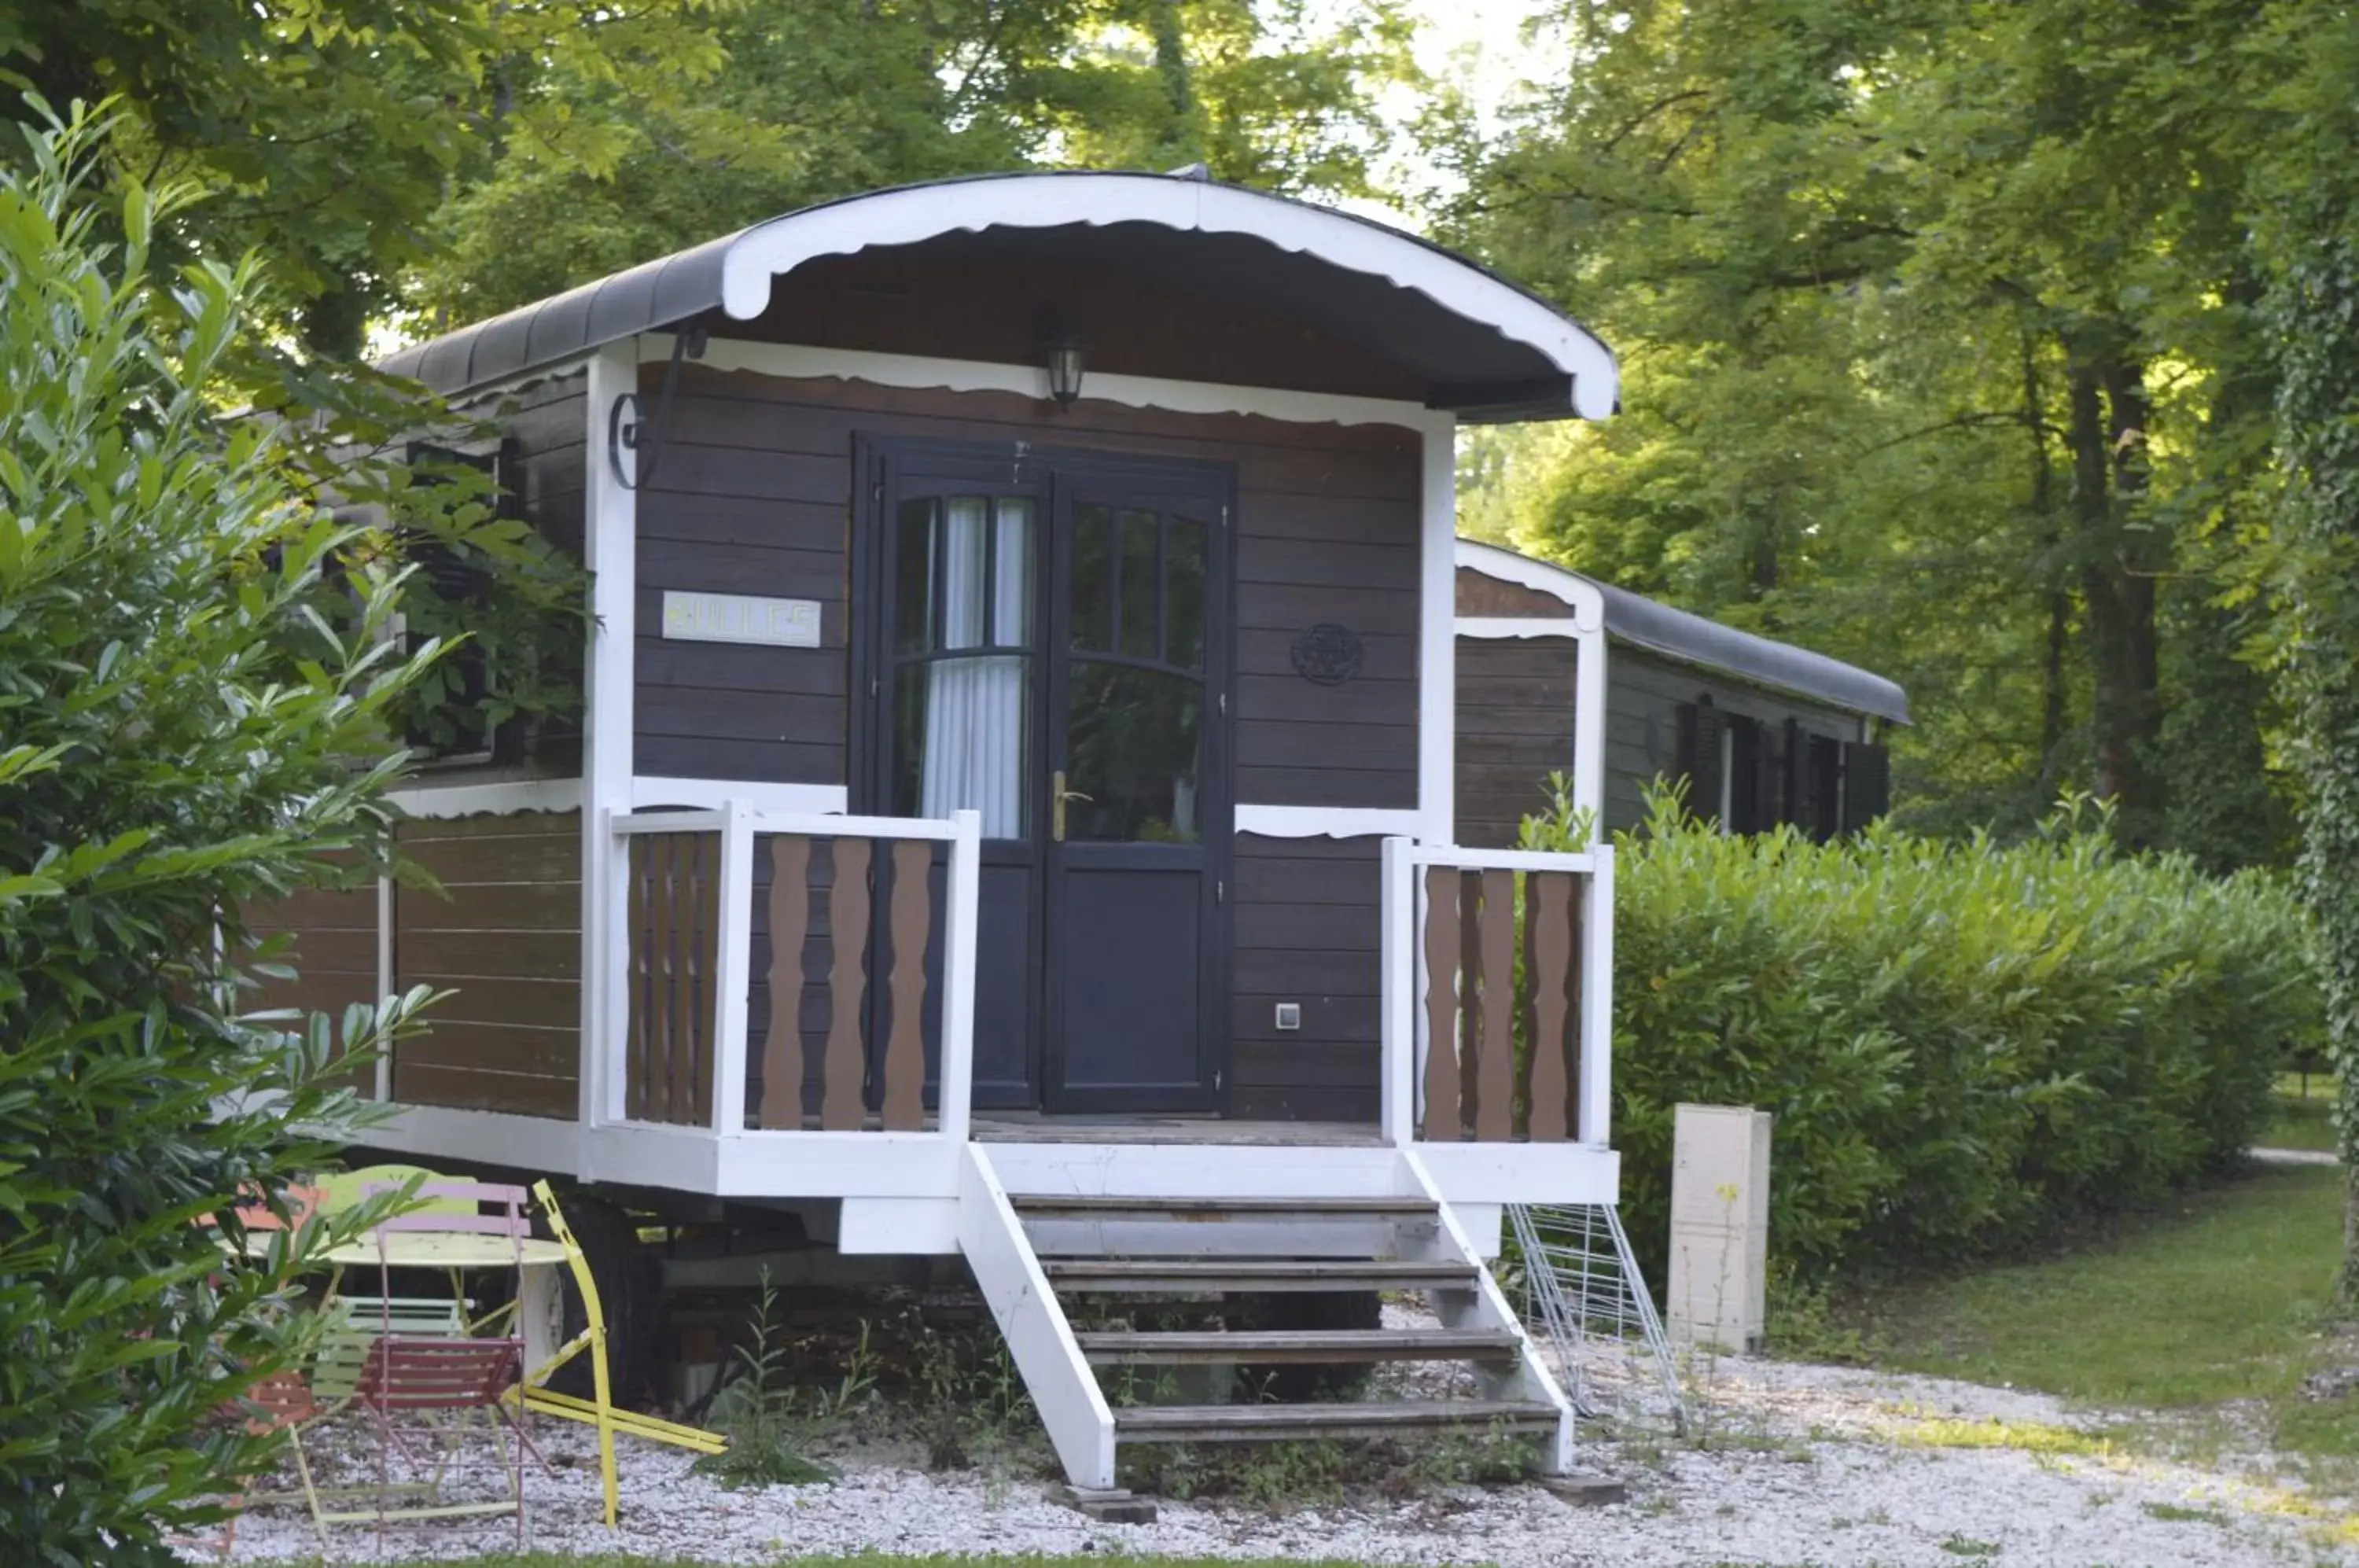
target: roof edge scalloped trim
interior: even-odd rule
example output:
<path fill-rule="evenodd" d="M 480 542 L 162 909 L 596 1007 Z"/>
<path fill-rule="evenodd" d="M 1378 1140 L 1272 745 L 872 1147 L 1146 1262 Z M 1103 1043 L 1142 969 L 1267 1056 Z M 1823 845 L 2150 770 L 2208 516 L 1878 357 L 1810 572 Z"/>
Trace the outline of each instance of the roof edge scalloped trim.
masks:
<path fill-rule="evenodd" d="M 1556 309 L 1454 253 L 1378 223 L 1315 205 L 1231 186 L 1147 174 L 1044 173 L 942 182 L 888 190 L 802 211 L 756 225 L 728 239 L 722 261 L 722 307 L 733 319 L 752 320 L 768 309 L 774 280 L 821 256 L 918 243 L 952 231 L 1147 223 L 1178 231 L 1242 234 L 1420 293 L 1442 308 L 1533 348 L 1572 378 L 1575 412 L 1592 420 L 1611 417 L 1619 399 L 1618 365 L 1604 343 Z"/>
<path fill-rule="evenodd" d="M 1554 596 L 1582 614 L 1583 592 L 1597 604 L 1609 637 L 1648 651 L 1760 686 L 1904 724 L 1911 723 L 1905 689 L 1886 678 L 1814 651 L 1729 626 L 1549 563 L 1478 540 L 1457 540 L 1457 565 Z"/>

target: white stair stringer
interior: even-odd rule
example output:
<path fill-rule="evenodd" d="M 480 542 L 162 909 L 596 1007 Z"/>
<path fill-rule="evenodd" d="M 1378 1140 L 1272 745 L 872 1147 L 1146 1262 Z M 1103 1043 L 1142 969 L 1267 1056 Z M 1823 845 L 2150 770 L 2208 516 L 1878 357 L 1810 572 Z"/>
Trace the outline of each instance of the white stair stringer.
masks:
<path fill-rule="evenodd" d="M 1020 1222 L 982 1144 L 968 1143 L 961 1172 L 957 1221 L 958 1242 L 1069 1478 L 1075 1486 L 1109 1491 L 1116 1486 L 1114 1418 Z"/>
<path fill-rule="evenodd" d="M 1414 1149 L 1399 1150 L 1405 1194 L 1427 1198 L 1436 1203 L 1440 1222 L 1416 1250 L 1425 1255 L 1413 1260 L 1473 1264 L 1475 1273 L 1473 1289 L 1430 1290 L 1426 1293 L 1446 1330 L 1512 1334 L 1520 1347 L 1513 1362 L 1475 1368 L 1488 1396 L 1552 1405 L 1558 1412 L 1554 1440 L 1548 1444 L 1542 1473 L 1560 1476 L 1573 1472 L 1574 1407 L 1548 1369 L 1516 1313 Z"/>

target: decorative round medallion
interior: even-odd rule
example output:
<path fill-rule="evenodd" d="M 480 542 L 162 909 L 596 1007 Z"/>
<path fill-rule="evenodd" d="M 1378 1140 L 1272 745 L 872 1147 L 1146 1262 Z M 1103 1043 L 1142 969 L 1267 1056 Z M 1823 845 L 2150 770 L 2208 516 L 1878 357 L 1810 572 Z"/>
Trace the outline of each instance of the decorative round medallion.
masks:
<path fill-rule="evenodd" d="M 1347 626 L 1334 623 L 1317 623 L 1298 636 L 1290 648 L 1292 665 L 1303 679 L 1322 686 L 1335 686 L 1349 681 L 1359 674 L 1364 661 L 1364 647 L 1359 636 Z"/>

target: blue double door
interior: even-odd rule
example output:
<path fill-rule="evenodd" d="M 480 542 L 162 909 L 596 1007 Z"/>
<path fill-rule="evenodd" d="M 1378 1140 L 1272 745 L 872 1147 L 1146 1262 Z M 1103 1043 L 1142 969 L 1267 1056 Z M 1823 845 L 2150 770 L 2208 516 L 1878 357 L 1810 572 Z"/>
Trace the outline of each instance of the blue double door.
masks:
<path fill-rule="evenodd" d="M 869 493 L 855 535 L 856 605 L 867 612 L 853 673 L 864 685 L 864 724 L 855 724 L 854 810 L 934 818 L 969 808 L 984 817 L 974 1091 L 977 1108 L 1061 1112 L 1213 1113 L 1222 1107 L 1227 1067 L 1227 876 L 1233 829 L 1228 706 L 1234 642 L 1229 528 L 1234 479 L 1227 467 L 1036 448 L 896 441 L 864 447 Z"/>

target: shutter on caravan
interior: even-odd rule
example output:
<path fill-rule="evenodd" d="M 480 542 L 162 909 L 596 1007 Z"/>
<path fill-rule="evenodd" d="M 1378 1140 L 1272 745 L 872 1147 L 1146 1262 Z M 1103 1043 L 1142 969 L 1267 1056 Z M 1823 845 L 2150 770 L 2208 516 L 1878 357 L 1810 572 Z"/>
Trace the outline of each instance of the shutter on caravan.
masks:
<path fill-rule="evenodd" d="M 1751 831 L 1764 833 L 1772 831 L 1780 823 L 1785 779 L 1780 747 L 1782 727 L 1770 723 L 1750 722 L 1754 741 L 1754 767 L 1747 781 L 1751 804 Z"/>
<path fill-rule="evenodd" d="M 1756 720 L 1734 714 L 1727 721 L 1730 741 L 1727 750 L 1730 768 L 1730 819 L 1727 825 L 1731 833 L 1748 834 L 1762 832 L 1773 822 L 1764 812 L 1764 781 L 1768 771 L 1765 756 L 1767 730 Z"/>
<path fill-rule="evenodd" d="M 1885 747 L 1869 744 L 1847 744 L 1843 746 L 1843 761 L 1845 781 L 1843 818 L 1843 832 L 1856 832 L 1886 814 L 1889 809 L 1889 757 Z"/>
<path fill-rule="evenodd" d="M 1782 724 L 1783 741 L 1782 764 L 1784 779 L 1783 811 L 1780 820 L 1808 835 L 1815 832 L 1816 810 L 1811 785 L 1810 738 L 1796 719 L 1788 718 Z"/>
<path fill-rule="evenodd" d="M 1687 807 L 1690 813 L 1704 821 L 1718 822 L 1722 792 L 1722 737 L 1726 720 L 1706 697 L 1695 702 L 1678 705 L 1678 774 L 1688 782 Z"/>

